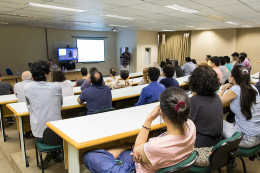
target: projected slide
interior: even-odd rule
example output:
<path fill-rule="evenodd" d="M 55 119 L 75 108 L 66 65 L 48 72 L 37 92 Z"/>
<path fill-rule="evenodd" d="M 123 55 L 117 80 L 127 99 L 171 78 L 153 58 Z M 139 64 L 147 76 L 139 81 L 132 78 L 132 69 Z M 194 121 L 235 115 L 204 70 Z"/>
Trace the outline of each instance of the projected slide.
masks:
<path fill-rule="evenodd" d="M 105 61 L 105 41 L 103 40 L 91 40 L 81 39 L 77 39 L 78 57 L 78 62 L 98 62 Z"/>

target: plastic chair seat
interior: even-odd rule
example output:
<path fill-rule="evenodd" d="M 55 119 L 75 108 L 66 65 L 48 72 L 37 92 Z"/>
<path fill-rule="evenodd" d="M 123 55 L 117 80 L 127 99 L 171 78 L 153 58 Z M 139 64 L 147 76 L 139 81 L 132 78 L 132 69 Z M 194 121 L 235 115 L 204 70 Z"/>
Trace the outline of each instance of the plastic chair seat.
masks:
<path fill-rule="evenodd" d="M 40 142 L 36 140 L 35 142 L 36 142 L 37 149 L 42 152 L 49 152 L 53 151 L 62 150 L 62 146 L 61 145 L 55 146 L 51 146 L 44 144 L 46 143 Z"/>
<path fill-rule="evenodd" d="M 240 150 L 239 155 L 245 157 L 253 156 L 257 154 L 260 150 L 260 144 L 256 146 L 251 148 L 245 148 L 239 147 Z"/>
<path fill-rule="evenodd" d="M 212 172 L 214 168 L 209 166 L 210 167 L 202 167 L 192 166 L 190 170 L 190 172 L 195 173 L 201 173 Z"/>

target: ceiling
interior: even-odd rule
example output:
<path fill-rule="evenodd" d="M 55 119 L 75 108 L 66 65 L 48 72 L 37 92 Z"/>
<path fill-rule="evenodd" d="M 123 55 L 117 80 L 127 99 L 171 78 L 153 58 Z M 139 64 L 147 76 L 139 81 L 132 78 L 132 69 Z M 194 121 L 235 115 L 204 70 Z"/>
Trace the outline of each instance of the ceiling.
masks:
<path fill-rule="evenodd" d="M 110 31 L 113 27 L 117 27 L 119 31 L 130 30 L 147 30 L 151 31 L 172 30 L 178 31 L 185 30 L 195 30 L 199 28 L 212 29 L 235 28 L 243 28 L 245 24 L 254 27 L 260 27 L 260 0 L 143 0 L 145 1 L 139 0 L 0 0 L 0 25 L 32 27 L 51 28 L 98 31 Z M 50 9 L 37 7 L 31 7 L 25 4 L 29 2 L 85 10 L 84 12 L 75 12 Z M 172 4 L 176 4 L 199 11 L 199 12 L 191 14 L 164 7 Z M 127 20 L 103 16 L 108 14 L 133 18 L 135 20 Z M 202 16 L 214 15 L 220 17 L 221 21 L 211 20 Z M 227 21 L 237 22 L 241 25 L 233 25 L 226 23 Z M 111 25 L 122 25 L 120 26 L 109 26 Z M 87 23 L 81 23 L 84 22 L 91 22 L 91 24 Z M 31 16 L 37 16 L 36 18 Z"/>

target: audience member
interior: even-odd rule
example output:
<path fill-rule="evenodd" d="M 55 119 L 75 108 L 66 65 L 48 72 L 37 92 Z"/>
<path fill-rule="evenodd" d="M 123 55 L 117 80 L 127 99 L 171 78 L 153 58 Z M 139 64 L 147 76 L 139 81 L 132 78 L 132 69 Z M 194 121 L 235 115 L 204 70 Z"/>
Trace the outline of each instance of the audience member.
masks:
<path fill-rule="evenodd" d="M 148 68 L 144 68 L 143 71 L 143 78 L 140 80 L 139 85 L 149 84 L 150 82 L 148 79 Z M 160 74 L 159 73 L 159 75 L 160 75 Z"/>
<path fill-rule="evenodd" d="M 131 172 L 156 172 L 163 168 L 172 166 L 177 164 L 185 159 L 193 152 L 196 135 L 196 128 L 193 122 L 188 119 L 190 108 L 189 98 L 184 90 L 177 88 L 168 88 L 160 95 L 160 106 L 157 106 L 147 118 L 143 125 L 143 127 L 136 139 L 134 148 L 130 145 L 126 143 L 120 146 L 109 148 L 105 150 L 104 149 L 89 151 L 83 154 L 83 161 L 85 165 L 90 172 L 100 173 L 109 172 L 118 172 L 122 173 Z M 160 114 L 167 127 L 167 132 L 164 133 L 157 137 L 148 139 L 150 129 L 153 122 Z M 115 160 L 115 159 L 120 161 L 119 165 Z"/>
<path fill-rule="evenodd" d="M 259 94 L 260 92 L 260 81 L 258 81 L 255 85 L 256 89 L 257 88 Z M 259 80 L 260 78 L 260 72 L 259 74 Z M 251 80 L 252 80 L 252 79 L 251 78 Z M 252 82 L 251 83 L 252 85 Z"/>
<path fill-rule="evenodd" d="M 50 65 L 50 69 L 51 71 L 60 70 L 60 68 L 56 63 L 55 65 L 55 60 L 54 59 L 50 59 L 49 61 Z"/>
<path fill-rule="evenodd" d="M 237 52 L 235 52 L 231 55 L 233 60 L 232 63 L 233 67 L 238 64 L 237 63 L 237 62 L 239 55 Z"/>
<path fill-rule="evenodd" d="M 245 60 L 243 62 L 246 68 L 249 70 L 251 66 L 250 67 L 250 62 L 248 58 L 247 59 L 247 54 L 243 52 L 244 53 L 240 53 L 241 56 L 242 54 L 245 58 Z"/>
<path fill-rule="evenodd" d="M 222 73 L 219 67 L 220 61 L 219 57 L 213 56 L 215 57 L 211 57 L 210 60 L 210 68 L 211 66 L 216 73 L 217 73 L 217 77 L 218 77 L 220 84 L 222 81 Z"/>
<path fill-rule="evenodd" d="M 90 79 L 89 79 L 92 72 L 97 71 L 97 68 L 96 67 L 92 67 L 91 69 L 90 67 L 89 74 L 89 78 L 84 81 L 81 86 L 81 90 L 82 92 L 85 88 L 89 88 L 91 86 Z M 104 85 L 105 85 L 104 81 L 103 84 Z"/>
<path fill-rule="evenodd" d="M 148 78 L 150 84 L 147 87 L 143 88 L 139 98 L 139 101 L 134 105 L 138 106 L 150 103 L 156 101 L 158 101 L 162 92 L 166 89 L 164 85 L 158 83 L 157 81 L 159 77 L 160 73 L 159 69 L 155 67 L 150 67 L 148 70 L 148 74 L 147 78 Z"/>
<path fill-rule="evenodd" d="M 246 57 L 245 54 L 241 53 L 243 54 L 240 54 L 238 60 L 237 61 L 237 65 L 245 66 L 244 62 Z"/>
<path fill-rule="evenodd" d="M 199 157 L 195 164 L 197 166 L 201 166 L 203 167 L 210 166 L 208 159 L 212 149 L 216 144 L 222 140 L 223 118 L 223 108 L 222 103 L 219 97 L 216 92 L 219 88 L 219 81 L 217 75 L 213 69 L 208 66 L 200 66 L 195 69 L 189 79 L 189 85 L 193 95 L 190 99 L 191 103 L 191 119 L 194 123 L 196 127 L 196 135 L 195 150 L 199 152 Z"/>
<path fill-rule="evenodd" d="M 107 86 L 102 84 L 103 80 L 103 78 L 102 74 L 98 71 L 93 71 L 90 76 L 90 82 L 93 84 L 88 88 L 84 89 L 80 95 L 77 100 L 79 104 L 84 104 L 82 103 L 87 102 L 86 107 L 88 109 L 87 114 L 88 115 L 92 114 L 97 111 L 100 110 L 105 109 L 112 108 L 112 98 L 111 89 Z"/>
<path fill-rule="evenodd" d="M 43 137 L 43 131 L 47 128 L 46 123 L 52 121 L 61 120 L 61 108 L 63 101 L 62 90 L 60 86 L 54 83 L 48 82 L 51 78 L 50 67 L 48 62 L 42 60 L 38 60 L 40 61 L 34 62 L 31 66 L 31 73 L 34 81 L 30 82 L 25 85 L 24 90 L 30 116 L 30 122 L 32 133 L 36 140 L 41 141 L 39 142 L 44 142 Z M 57 161 L 56 159 L 60 160 L 57 153 L 48 153 L 43 162 L 39 166 L 39 168 L 43 167 L 46 168 L 50 161 L 53 159 Z"/>
<path fill-rule="evenodd" d="M 225 63 L 226 61 L 224 57 L 219 57 L 220 61 L 220 66 L 219 67 L 222 73 L 222 78 L 221 83 L 223 84 L 228 83 L 229 77 L 230 72 L 229 71 L 227 67 L 226 65 L 225 67 Z"/>
<path fill-rule="evenodd" d="M 159 64 L 157 62 L 153 62 L 152 67 L 154 67 L 159 68 Z"/>
<path fill-rule="evenodd" d="M 200 63 L 199 66 L 210 66 L 206 63 Z"/>
<path fill-rule="evenodd" d="M 26 71 L 22 73 L 22 77 L 21 77 L 23 81 L 21 82 L 16 83 L 14 86 L 14 93 L 16 96 L 18 100 L 18 102 L 25 102 L 25 98 L 24 89 L 25 84 L 32 82 L 32 74 L 28 71 Z"/>
<path fill-rule="evenodd" d="M 259 105 L 260 99 L 259 94 L 257 90 L 254 86 L 250 84 L 250 75 L 248 70 L 245 66 L 238 65 L 233 68 L 229 81 L 229 84 L 224 85 L 219 93 L 221 100 L 223 105 L 229 103 L 230 103 L 230 107 L 231 111 L 235 114 L 235 123 L 229 123 L 223 120 L 223 138 L 230 138 L 234 133 L 238 131 L 243 133 L 243 138 L 239 146 L 245 148 L 251 148 L 255 146 L 260 144 L 260 103 Z"/>
<path fill-rule="evenodd" d="M 132 85 L 130 81 L 129 80 L 129 72 L 128 70 L 123 68 L 123 69 L 120 70 L 120 75 L 121 79 L 116 82 L 112 85 L 112 89 L 117 89 L 129 87 L 132 87 Z"/>
<path fill-rule="evenodd" d="M 173 60 L 174 69 L 176 73 L 177 78 L 185 76 L 184 75 L 184 74 L 181 68 L 178 64 L 178 60 Z"/>
<path fill-rule="evenodd" d="M 63 97 L 69 96 L 73 96 L 74 95 L 73 86 L 72 82 L 70 80 L 66 80 L 66 78 L 63 72 L 64 71 L 59 70 L 58 71 L 54 71 L 53 73 L 53 77 L 52 81 L 55 83 L 59 84 L 60 85 L 62 89 L 62 93 Z"/>
<path fill-rule="evenodd" d="M 171 64 L 171 63 L 170 59 L 166 59 L 166 64 Z"/>
<path fill-rule="evenodd" d="M 208 66 L 210 66 L 210 61 L 209 61 L 211 57 L 211 55 L 206 55 L 205 61 L 206 60 Z"/>
<path fill-rule="evenodd" d="M 166 88 L 171 87 L 179 87 L 179 84 L 177 80 L 173 78 L 175 71 L 174 72 L 174 67 L 172 65 L 168 64 L 166 65 L 165 65 L 163 69 L 163 73 L 165 78 L 160 81 L 160 84 L 163 84 Z"/>
<path fill-rule="evenodd" d="M 108 79 L 107 82 L 116 82 L 117 80 L 116 75 L 117 73 L 115 69 L 113 68 L 111 68 L 110 71 L 110 77 L 112 77 Z"/>
<path fill-rule="evenodd" d="M 198 65 L 195 59 L 191 59 L 192 63 L 196 66 L 194 67 L 198 67 Z"/>
<path fill-rule="evenodd" d="M 159 69 L 162 76 L 163 70 L 162 70 L 164 66 L 165 64 L 166 66 L 166 62 L 165 61 L 161 61 Z"/>
<path fill-rule="evenodd" d="M 226 65 L 229 71 L 230 73 L 231 71 L 233 67 L 233 66 L 230 62 L 230 57 L 228 56 L 224 56 L 225 60 L 225 67 Z"/>
<path fill-rule="evenodd" d="M 184 76 L 192 75 L 190 74 L 195 70 L 196 66 L 191 62 L 191 58 L 190 57 L 186 57 L 185 62 L 185 64 L 180 68 L 183 70 L 184 74 Z"/>
<path fill-rule="evenodd" d="M 77 86 L 81 86 L 87 78 L 88 80 L 89 78 L 89 77 L 88 73 L 87 68 L 83 67 L 81 68 L 81 72 L 82 78 L 77 80 L 76 81 L 76 85 L 75 83 L 76 88 Z"/>

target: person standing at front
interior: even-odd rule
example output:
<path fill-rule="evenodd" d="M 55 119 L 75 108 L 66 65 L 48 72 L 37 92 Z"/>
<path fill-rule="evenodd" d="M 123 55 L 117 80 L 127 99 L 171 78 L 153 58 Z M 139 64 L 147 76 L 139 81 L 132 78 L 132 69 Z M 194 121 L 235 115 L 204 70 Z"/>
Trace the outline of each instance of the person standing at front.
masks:
<path fill-rule="evenodd" d="M 127 48 L 126 46 L 125 51 L 120 57 L 121 60 L 122 58 L 121 67 L 122 68 L 124 68 L 128 70 L 129 71 L 130 71 L 130 67 L 131 53 L 128 52 L 128 46 Z"/>

